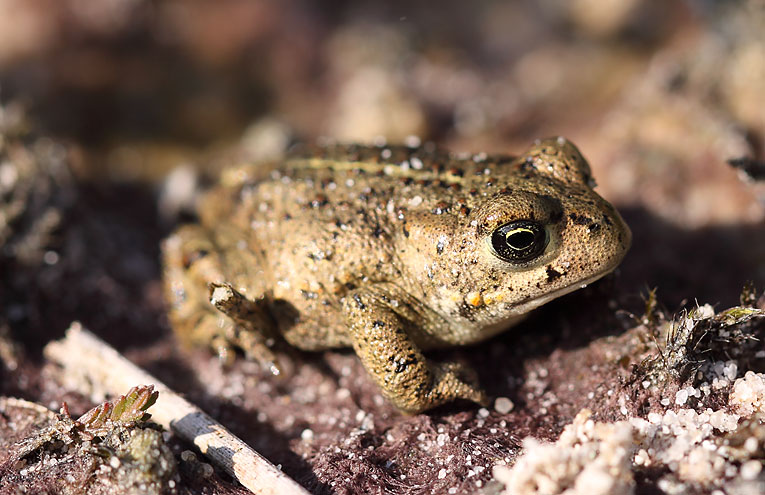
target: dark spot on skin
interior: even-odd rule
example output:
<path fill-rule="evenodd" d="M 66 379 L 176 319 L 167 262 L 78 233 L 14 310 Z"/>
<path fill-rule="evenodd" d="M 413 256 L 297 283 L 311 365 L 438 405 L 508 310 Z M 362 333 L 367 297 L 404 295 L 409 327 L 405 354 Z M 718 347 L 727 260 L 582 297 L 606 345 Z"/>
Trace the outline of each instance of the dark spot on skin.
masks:
<path fill-rule="evenodd" d="M 464 174 L 464 170 L 457 168 L 458 167 L 454 167 L 449 170 L 449 174 L 453 176 L 460 177 L 462 177 Z"/>
<path fill-rule="evenodd" d="M 378 225 L 377 225 L 373 231 L 373 236 L 376 238 L 380 238 L 383 234 L 384 232 L 382 228 Z"/>
<path fill-rule="evenodd" d="M 416 184 L 423 187 L 426 187 L 430 185 L 431 181 L 426 179 L 420 179 L 416 181 Z"/>
<path fill-rule="evenodd" d="M 463 302 L 459 305 L 458 310 L 459 315 L 464 318 L 471 322 L 475 321 L 475 316 L 471 309 L 467 304 Z"/>
<path fill-rule="evenodd" d="M 592 220 L 590 218 L 583 215 L 576 214 L 571 212 L 568 216 L 574 224 L 579 225 L 587 225 L 592 223 Z"/>
<path fill-rule="evenodd" d="M 448 202 L 444 201 L 439 201 L 435 206 L 431 212 L 437 215 L 440 215 L 448 212 L 450 208 L 450 204 Z"/>
<path fill-rule="evenodd" d="M 375 320 L 372 324 L 373 328 L 383 328 L 385 327 L 385 323 L 384 322 L 379 320 Z"/>
<path fill-rule="evenodd" d="M 607 215 L 603 215 L 603 221 L 606 225 L 611 226 L 612 224 L 611 220 L 610 219 Z"/>
<path fill-rule="evenodd" d="M 468 216 L 471 210 L 470 209 L 470 208 L 464 205 L 463 205 L 461 206 L 460 207 L 459 212 L 461 216 Z"/>
<path fill-rule="evenodd" d="M 406 186 L 412 184 L 413 180 L 411 177 L 403 177 L 405 178 L 401 178 L 401 183 Z"/>
<path fill-rule="evenodd" d="M 440 239 L 437 243 L 436 247 L 436 251 L 438 255 L 442 254 L 444 248 L 444 244 Z"/>
<path fill-rule="evenodd" d="M 533 157 L 527 157 L 520 165 L 520 169 L 524 171 L 536 170 L 536 165 L 534 161 Z"/>
<path fill-rule="evenodd" d="M 512 194 L 513 193 L 513 189 L 506 186 L 505 186 L 498 191 L 499 194 L 508 195 Z"/>
<path fill-rule="evenodd" d="M 474 188 L 473 188 L 469 190 L 469 194 L 472 196 L 474 196 L 478 194 L 478 190 Z"/>
<path fill-rule="evenodd" d="M 593 223 L 588 226 L 589 233 L 595 233 L 599 231 L 601 227 L 602 226 L 598 223 Z"/>
<path fill-rule="evenodd" d="M 304 299 L 308 300 L 317 299 L 318 295 L 316 292 L 301 290 L 301 294 Z"/>
<path fill-rule="evenodd" d="M 366 308 L 366 307 L 361 298 L 358 294 L 354 294 L 353 297 L 358 309 L 363 310 Z"/>
<path fill-rule="evenodd" d="M 416 359 L 413 358 L 411 354 L 409 355 L 406 360 L 396 361 L 396 355 L 389 356 L 388 361 L 393 364 L 394 362 L 396 366 L 394 370 L 395 373 L 402 373 L 407 369 L 409 365 L 416 364 Z"/>
<path fill-rule="evenodd" d="M 323 195 L 324 194 L 320 194 L 316 196 L 316 198 L 311 201 L 311 207 L 316 208 L 318 208 L 327 205 L 329 201 L 328 200 L 327 196 Z"/>
<path fill-rule="evenodd" d="M 288 213 L 287 213 L 283 216 L 283 220 L 285 221 L 288 221 L 292 219 L 292 215 L 291 215 Z"/>
<path fill-rule="evenodd" d="M 405 237 L 405 238 L 409 238 L 410 234 L 409 230 L 407 228 L 406 223 L 405 221 L 402 225 L 402 231 Z"/>
<path fill-rule="evenodd" d="M 444 168 L 443 165 L 439 164 L 433 164 L 432 166 L 431 164 L 431 169 L 434 173 L 438 174 L 442 172 L 443 172 Z"/>
<path fill-rule="evenodd" d="M 547 278 L 548 282 L 551 282 L 558 278 L 559 278 L 564 275 L 563 273 L 556 271 L 558 270 L 553 269 L 551 265 L 547 265 L 546 270 Z"/>

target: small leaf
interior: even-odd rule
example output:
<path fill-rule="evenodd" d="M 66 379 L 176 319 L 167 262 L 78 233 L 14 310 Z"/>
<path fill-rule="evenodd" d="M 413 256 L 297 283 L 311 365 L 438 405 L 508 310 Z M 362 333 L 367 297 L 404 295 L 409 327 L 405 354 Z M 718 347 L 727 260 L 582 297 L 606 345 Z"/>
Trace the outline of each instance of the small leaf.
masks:
<path fill-rule="evenodd" d="M 146 420 L 149 416 L 146 412 L 156 401 L 159 392 L 153 390 L 153 385 L 147 386 L 139 386 L 131 388 L 128 393 L 117 398 L 112 401 L 105 402 L 89 410 L 77 420 L 87 430 L 96 430 L 103 429 L 110 422 L 126 424 L 137 421 Z"/>

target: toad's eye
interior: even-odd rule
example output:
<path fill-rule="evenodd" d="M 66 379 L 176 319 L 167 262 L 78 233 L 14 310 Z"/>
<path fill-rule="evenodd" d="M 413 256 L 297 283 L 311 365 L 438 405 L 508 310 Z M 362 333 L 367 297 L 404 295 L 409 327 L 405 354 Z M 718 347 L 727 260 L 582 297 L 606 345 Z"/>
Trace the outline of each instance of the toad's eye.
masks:
<path fill-rule="evenodd" d="M 498 257 L 506 261 L 520 263 L 529 261 L 540 255 L 544 250 L 548 242 L 547 232 L 541 224 L 533 221 L 523 220 L 508 223 L 501 226 L 494 231 L 491 237 L 491 243 L 495 253 Z"/>

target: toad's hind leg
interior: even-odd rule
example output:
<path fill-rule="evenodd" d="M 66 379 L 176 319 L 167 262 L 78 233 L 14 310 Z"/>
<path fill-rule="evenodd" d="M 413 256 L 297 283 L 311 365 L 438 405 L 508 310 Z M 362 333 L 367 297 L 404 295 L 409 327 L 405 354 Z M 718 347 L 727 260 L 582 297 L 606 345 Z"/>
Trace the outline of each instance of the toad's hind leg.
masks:
<path fill-rule="evenodd" d="M 461 367 L 453 363 L 435 364 L 428 362 L 405 329 L 406 322 L 389 303 L 390 298 L 371 290 L 357 290 L 347 295 L 344 304 L 355 352 L 387 398 L 397 407 L 406 413 L 417 413 L 457 399 L 465 399 L 485 405 L 487 400 L 484 392 L 467 378 Z"/>
<path fill-rule="evenodd" d="M 196 346 L 211 346 L 224 361 L 232 361 L 234 356 L 233 348 L 241 348 L 247 357 L 256 360 L 276 374 L 279 370 L 275 357 L 268 346 L 274 335 L 274 324 L 267 310 L 264 298 L 262 274 L 257 271 L 260 265 L 252 252 L 241 247 L 247 245 L 231 232 L 218 230 L 214 233 L 198 225 L 189 225 L 180 228 L 163 243 L 164 285 L 166 299 L 170 302 L 169 317 L 175 333 L 183 343 Z"/>

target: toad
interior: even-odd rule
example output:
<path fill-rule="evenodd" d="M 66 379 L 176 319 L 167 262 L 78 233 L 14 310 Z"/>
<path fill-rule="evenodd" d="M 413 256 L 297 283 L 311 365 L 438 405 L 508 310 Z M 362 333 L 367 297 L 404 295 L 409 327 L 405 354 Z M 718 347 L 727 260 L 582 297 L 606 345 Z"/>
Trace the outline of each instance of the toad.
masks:
<path fill-rule="evenodd" d="M 469 370 L 454 363 L 433 363 L 422 351 L 478 343 L 516 324 L 533 309 L 592 282 L 613 270 L 623 258 L 632 240 L 628 227 L 614 208 L 593 191 L 594 184 L 589 165 L 572 143 L 560 137 L 537 141 L 520 156 L 459 155 L 431 147 L 334 145 L 299 148 L 263 177 L 262 168 L 252 165 L 227 169 L 218 185 L 205 195 L 199 207 L 199 223 L 181 227 L 163 243 L 165 293 L 170 305 L 170 321 L 181 342 L 212 346 L 224 359 L 236 349 L 279 372 L 270 344 L 278 337 L 305 351 L 351 346 L 385 397 L 405 413 L 417 413 L 460 398 L 483 404 L 488 400 Z"/>

